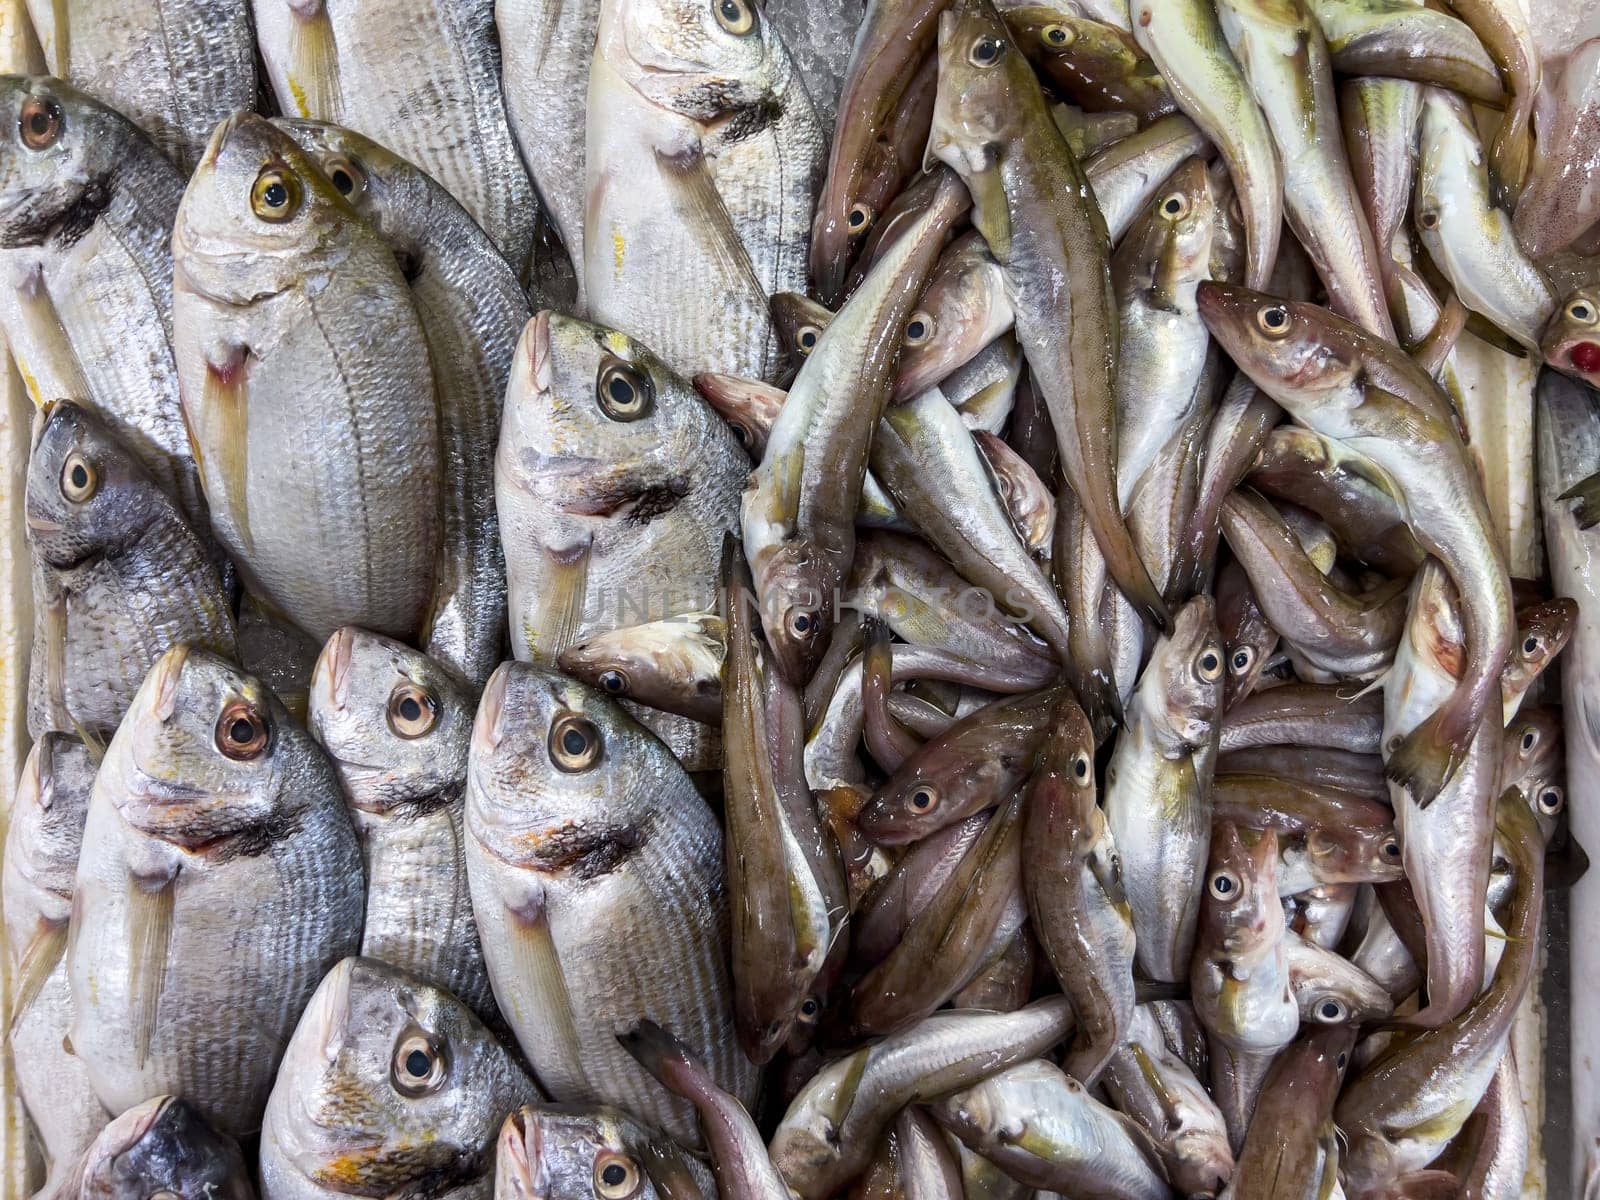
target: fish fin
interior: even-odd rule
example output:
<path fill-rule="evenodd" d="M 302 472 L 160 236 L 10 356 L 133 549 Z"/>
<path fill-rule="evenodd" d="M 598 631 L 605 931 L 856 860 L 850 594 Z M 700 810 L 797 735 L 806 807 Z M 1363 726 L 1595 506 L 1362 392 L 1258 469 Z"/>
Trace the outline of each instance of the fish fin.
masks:
<path fill-rule="evenodd" d="M 9 1017 L 9 1026 L 14 1035 L 17 1024 L 40 992 L 65 953 L 69 929 L 65 922 L 49 922 L 35 934 L 26 947 L 17 975 L 12 1007 Z"/>
<path fill-rule="evenodd" d="M 972 194 L 975 212 L 982 213 L 983 227 L 980 231 L 995 258 L 1002 261 L 1008 256 L 1012 238 L 1009 210 L 1002 177 L 998 166 L 972 172 L 963 180 Z"/>
<path fill-rule="evenodd" d="M 1411 353 L 1421 367 L 1431 376 L 1437 378 L 1446 360 L 1464 331 L 1470 313 L 1452 288 L 1448 294 L 1434 327 L 1417 342 Z"/>
<path fill-rule="evenodd" d="M 20 376 L 36 408 L 45 409 L 59 399 L 71 399 L 92 404 L 90 387 L 77 353 L 68 336 L 58 311 L 40 275 L 35 272 L 27 275 L 14 290 L 15 316 L 19 327 L 8 330 L 9 346 Z"/>
<path fill-rule="evenodd" d="M 165 980 L 173 921 L 176 874 L 164 880 L 150 881 L 130 876 L 128 902 L 130 966 L 129 971 L 132 1041 L 135 1062 L 141 1067 L 147 1061 Z"/>
<path fill-rule="evenodd" d="M 1169 1130 L 1175 1131 L 1183 1126 L 1182 1099 L 1168 1084 L 1160 1074 L 1149 1054 L 1142 1045 L 1135 1042 L 1127 1047 L 1137 1069 L 1159 1104 Z"/>
<path fill-rule="evenodd" d="M 91 765 L 98 768 L 104 758 L 106 750 L 106 743 L 97 732 L 89 729 L 77 721 L 73 719 L 73 727 L 79 739 L 83 744 Z"/>
<path fill-rule="evenodd" d="M 323 2 L 303 16 L 296 6 L 291 6 L 288 85 L 299 117 L 338 123 L 343 117 L 338 51 L 331 18 Z"/>
<path fill-rule="evenodd" d="M 246 372 L 249 356 L 246 351 L 227 365 L 219 366 L 207 360 L 199 417 L 204 426 L 201 444 L 211 446 L 216 453 L 215 476 L 208 459 L 197 452 L 196 461 L 210 496 L 216 496 L 219 486 L 246 553 L 254 551 L 249 515 L 248 482 L 248 390 Z"/>
<path fill-rule="evenodd" d="M 1339 698 L 1353 703 L 1376 691 L 1380 690 L 1385 682 L 1393 672 L 1393 667 L 1391 666 L 1380 673 L 1371 681 L 1352 694 L 1347 697 L 1340 693 Z"/>
<path fill-rule="evenodd" d="M 575 641 L 587 600 L 588 567 L 593 540 L 587 540 L 580 546 L 559 551 L 543 549 L 548 561 L 533 611 L 523 621 L 523 632 L 530 659 L 536 662 L 554 662 Z"/>
<path fill-rule="evenodd" d="M 1580 530 L 1586 530 L 1600 522 L 1600 471 L 1587 476 L 1559 495 L 1557 499 L 1574 501 L 1574 517 Z"/>
<path fill-rule="evenodd" d="M 50 73 L 61 79 L 70 79 L 70 14 L 71 0 L 51 0 L 51 15 L 54 28 L 51 32 L 52 42 L 49 67 Z"/>
<path fill-rule="evenodd" d="M 559 1087 L 564 1091 L 588 1091 L 587 1078 L 572 1003 L 550 927 L 548 911 L 542 889 L 530 901 L 517 906 L 507 905 L 506 922 L 513 976 L 521 986 L 508 999 L 520 1000 L 539 1010 L 538 1016 L 554 1034 L 543 1048 L 561 1074 L 553 1081 L 554 1071 L 541 1072 L 548 1090 Z M 518 1015 L 508 1011 L 507 1016 L 515 1020 Z"/>
<path fill-rule="evenodd" d="M 1452 707 L 1448 701 L 1412 730 L 1389 756 L 1385 764 L 1385 776 L 1405 790 L 1420 809 L 1430 806 L 1466 759 L 1471 738 L 1470 724 L 1464 736 L 1452 734 L 1446 723 L 1454 719 Z"/>

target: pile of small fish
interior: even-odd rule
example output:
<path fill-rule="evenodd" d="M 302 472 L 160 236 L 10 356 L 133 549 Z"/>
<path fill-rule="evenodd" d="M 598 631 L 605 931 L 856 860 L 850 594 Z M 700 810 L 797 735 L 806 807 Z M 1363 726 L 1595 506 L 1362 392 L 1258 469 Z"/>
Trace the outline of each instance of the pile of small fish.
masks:
<path fill-rule="evenodd" d="M 1587 860 L 1566 827 L 1567 756 L 1600 773 L 1600 401 L 1600 38 L 1543 56 L 1517 0 L 867 0 L 392 0 L 0 0 L 0 391 L 33 421 L 13 485 L 25 625 L 27 755 L 5 835 L 1 1191 L 56 1200 L 488 1200 L 1049 1200 L 1506 1198 L 1545 1193 L 1541 1008 L 1546 895 L 1581 878 Z"/>

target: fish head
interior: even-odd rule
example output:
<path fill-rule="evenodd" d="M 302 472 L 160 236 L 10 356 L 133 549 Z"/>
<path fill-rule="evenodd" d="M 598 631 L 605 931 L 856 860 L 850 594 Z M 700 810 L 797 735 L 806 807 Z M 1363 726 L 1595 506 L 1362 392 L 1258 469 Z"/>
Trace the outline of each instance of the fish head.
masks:
<path fill-rule="evenodd" d="M 1056 520 L 1056 504 L 1054 495 L 1034 467 L 1005 441 L 986 430 L 973 430 L 973 437 L 981 453 L 997 492 L 1025 546 L 1035 553 L 1041 553 L 1051 544 Z"/>
<path fill-rule="evenodd" d="M 327 786 L 336 788 L 326 761 L 266 685 L 215 654 L 178 644 L 167 651 L 150 668 L 103 759 L 97 785 L 107 788 L 126 823 L 147 836 L 195 853 L 257 853 L 290 831 L 317 794 L 307 772 L 328 771 Z"/>
<path fill-rule="evenodd" d="M 217 125 L 181 199 L 172 236 L 176 286 L 226 306 L 253 304 L 298 287 L 317 288 L 328 272 L 346 266 L 351 244 L 364 236 L 376 240 L 376 236 L 292 136 L 263 117 L 243 111 Z"/>
<path fill-rule="evenodd" d="M 1359 372 L 1359 364 L 1345 328 L 1334 324 L 1335 318 L 1325 309 L 1307 302 L 1278 298 L 1240 286 L 1207 280 L 1197 285 L 1197 308 L 1208 329 L 1236 365 L 1248 375 L 1255 384 L 1294 413 L 1346 388 Z"/>
<path fill-rule="evenodd" d="M 467 747 L 474 715 L 474 702 L 464 685 L 439 663 L 399 641 L 355 627 L 338 629 L 323 647 L 312 672 L 306 726 L 330 758 L 350 804 L 369 813 L 384 813 L 403 805 L 414 805 L 453 790 L 457 796 L 466 774 Z"/>
<path fill-rule="evenodd" d="M 926 160 L 944 162 L 964 178 L 992 169 L 997 146 L 1014 138 L 1031 118 L 1039 117 L 1042 104 L 1033 70 L 990 0 L 959 0 L 941 14 L 938 39 L 938 82 Z M 1024 98 L 1034 99 L 1034 104 L 1022 104 Z"/>
<path fill-rule="evenodd" d="M 294 139 L 338 193 L 394 247 L 408 279 L 425 252 L 420 240 L 425 231 L 426 209 L 433 199 L 421 184 L 419 168 L 369 138 L 340 125 L 300 118 L 276 117 L 271 122 Z"/>
<path fill-rule="evenodd" d="M 524 662 L 503 663 L 487 683 L 477 713 L 469 756 L 468 824 L 486 852 L 510 867 L 547 876 L 561 875 L 583 885 L 625 868 L 651 833 L 651 815 L 674 780 L 690 786 L 668 749 L 602 692 L 555 672 Z"/>
<path fill-rule="evenodd" d="M 1224 691 L 1224 708 L 1230 707 L 1252 691 L 1278 641 L 1278 635 L 1259 608 L 1247 575 L 1237 561 L 1231 561 L 1218 572 L 1215 588 L 1215 601 L 1219 634 L 1226 664 Z"/>
<path fill-rule="evenodd" d="M 1382 882 L 1403 878 L 1401 842 L 1392 824 L 1376 826 L 1353 821 L 1349 823 L 1336 822 L 1309 830 L 1305 836 L 1305 849 L 1310 859 L 1314 877 L 1323 883 Z"/>
<path fill-rule="evenodd" d="M 1204 593 L 1189 600 L 1176 614 L 1172 632 L 1157 645 L 1147 671 L 1153 684 L 1159 684 L 1142 707 L 1160 735 L 1173 744 L 1194 750 L 1210 746 L 1216 736 L 1226 668 L 1222 639 L 1217 627 L 1215 602 Z"/>
<path fill-rule="evenodd" d="M 1285 917 L 1277 893 L 1278 838 L 1275 830 L 1255 831 L 1222 820 L 1213 827 L 1201 909 L 1201 940 L 1217 958 L 1248 959 L 1277 941 L 1284 931 Z"/>
<path fill-rule="evenodd" d="M 663 1135 L 652 1133 L 622 1111 L 607 1107 L 529 1104 L 509 1114 L 501 1127 L 496 1157 L 496 1196 L 502 1200 L 650 1200 L 700 1196 L 700 1187 L 682 1152 Z"/>
<path fill-rule="evenodd" d="M 1600 288 L 1582 287 L 1566 295 L 1556 307 L 1541 334 L 1540 349 L 1545 361 L 1551 366 L 1592 386 L 1600 387 Z"/>
<path fill-rule="evenodd" d="M 770 307 L 774 325 L 783 350 L 797 361 L 808 358 L 835 314 L 825 306 L 802 293 L 780 292 L 771 297 Z"/>
<path fill-rule="evenodd" d="M 24 909 L 46 921 L 64 925 L 69 919 L 78 858 L 96 771 L 86 746 L 75 738 L 59 732 L 45 732 L 33 746 L 26 759 L 15 790 L 9 816 L 4 863 L 7 917 L 23 915 Z M 25 906 L 14 890 L 19 883 L 26 885 L 28 893 Z M 26 936 L 13 942 L 19 949 L 26 944 Z"/>
<path fill-rule="evenodd" d="M 1555 840 L 1564 819 L 1566 778 L 1563 729 L 1559 709 L 1530 705 L 1522 707 L 1505 731 L 1501 761 L 1502 787 L 1517 788 L 1528 800 L 1547 845 Z"/>
<path fill-rule="evenodd" d="M 836 620 L 836 600 L 848 563 L 845 547 L 794 536 L 758 551 L 751 565 L 761 599 L 762 621 L 774 659 L 784 677 L 798 686 L 808 682 L 828 647 Z"/>
<path fill-rule="evenodd" d="M 1104 815 L 1098 807 L 1094 767 L 1096 743 L 1093 727 L 1077 699 L 1069 693 L 1064 693 L 1055 706 L 1032 778 L 1032 805 L 1043 799 L 1070 817 L 1069 825 L 1078 844 L 1073 849 L 1085 854 L 1105 833 Z"/>
<path fill-rule="evenodd" d="M 188 1102 L 170 1096 L 157 1096 L 130 1108 L 105 1127 L 85 1154 L 81 1195 L 106 1200 L 145 1200 L 157 1196 L 173 1200 L 248 1200 L 255 1195 L 237 1142 L 212 1128 Z"/>
<path fill-rule="evenodd" d="M 1172 1138 L 1171 1182 L 1180 1193 L 1194 1200 L 1219 1197 L 1231 1179 L 1235 1168 L 1235 1159 L 1220 1115 L 1213 1112 L 1205 1115 L 1214 1119 L 1199 1120 L 1186 1124 Z"/>
<path fill-rule="evenodd" d="M 319 985 L 289 1041 L 270 1103 L 263 1134 L 276 1165 L 329 1194 L 387 1194 L 421 1182 L 443 1192 L 481 1180 L 488 1169 L 486 1151 L 502 1113 L 533 1093 L 532 1085 L 493 1035 L 456 997 L 388 964 L 365 958 L 347 958 L 332 968 Z"/>
<path fill-rule="evenodd" d="M 1181 296 L 1209 276 L 1217 207 L 1205 161 L 1194 156 L 1184 161 L 1166 180 L 1140 220 L 1119 245 L 1113 265 L 1113 278 L 1151 289 L 1153 303 L 1162 306 L 1181 304 Z"/>
<path fill-rule="evenodd" d="M 657 707 L 680 708 L 690 702 L 703 702 L 708 716 L 720 717 L 720 677 L 726 637 L 721 617 L 709 612 L 696 612 L 602 633 L 563 650 L 558 662 L 564 672 L 615 698 L 628 698 Z"/>
<path fill-rule="evenodd" d="M 50 405 L 39 414 L 35 442 L 28 462 L 25 505 L 28 535 L 35 556 L 53 568 L 66 570 L 129 546 L 160 517 L 175 511 L 138 458 L 89 407 L 63 399 Z"/>
<path fill-rule="evenodd" d="M 896 399 L 915 397 L 972 363 L 976 356 L 1002 337 L 1014 318 L 998 265 L 982 235 L 974 231 L 959 236 L 943 253 L 916 310 L 908 318 L 894 392 Z"/>
<path fill-rule="evenodd" d="M 786 391 L 758 381 L 719 373 L 702 373 L 695 376 L 693 382 L 697 391 L 728 425 L 735 439 L 753 460 L 759 462 L 764 453 L 770 431 L 787 396 Z"/>
<path fill-rule="evenodd" d="M 778 117 L 778 106 L 795 74 L 774 28 L 752 0 L 634 0 L 616 7 L 602 27 L 601 46 L 607 60 L 642 96 L 661 108 L 701 122 L 726 122 L 722 135 L 732 141 L 763 129 Z"/>
<path fill-rule="evenodd" d="M 1504 686 L 1508 695 L 1520 696 L 1564 649 L 1575 628 L 1578 615 L 1578 604 L 1569 597 L 1559 597 L 1522 608 L 1517 615 L 1517 637 L 1504 673 Z"/>

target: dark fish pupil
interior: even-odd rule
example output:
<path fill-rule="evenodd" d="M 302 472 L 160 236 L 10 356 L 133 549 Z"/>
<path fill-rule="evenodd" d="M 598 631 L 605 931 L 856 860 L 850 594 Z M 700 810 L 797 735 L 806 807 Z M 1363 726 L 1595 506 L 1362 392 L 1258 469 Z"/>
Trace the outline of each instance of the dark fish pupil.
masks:
<path fill-rule="evenodd" d="M 430 1070 L 430 1063 L 428 1057 L 421 1049 L 410 1051 L 405 1061 L 406 1070 L 412 1077 L 419 1078 L 426 1077 Z"/>
<path fill-rule="evenodd" d="M 49 118 L 45 113 L 37 112 L 30 117 L 30 126 L 33 133 L 41 135 L 47 131 L 49 127 Z"/>
<path fill-rule="evenodd" d="M 796 632 L 803 634 L 811 628 L 811 620 L 806 614 L 800 614 L 795 617 L 793 621 L 793 626 Z"/>
<path fill-rule="evenodd" d="M 1233 889 L 1233 884 L 1227 877 L 1218 877 L 1214 885 L 1217 892 L 1221 894 L 1229 894 Z"/>
<path fill-rule="evenodd" d="M 1280 309 L 1272 309 L 1267 315 L 1267 322 L 1269 326 L 1276 328 L 1281 326 L 1284 322 L 1286 318 L 1286 314 Z"/>
<path fill-rule="evenodd" d="M 283 184 L 275 182 L 268 186 L 264 194 L 265 200 L 269 207 L 276 208 L 282 207 L 287 202 L 287 191 Z"/>
<path fill-rule="evenodd" d="M 1529 654 L 1533 653 L 1538 648 L 1538 641 L 1531 637 L 1524 641 L 1523 647 L 1524 653 Z"/>
<path fill-rule="evenodd" d="M 615 672 L 607 672 L 601 678 L 602 685 L 608 692 L 622 692 L 624 684 L 621 675 Z"/>
<path fill-rule="evenodd" d="M 993 60 L 998 52 L 998 45 L 992 41 L 986 40 L 979 43 L 976 52 L 976 56 L 980 61 L 987 62 Z"/>
<path fill-rule="evenodd" d="M 1210 671 L 1215 670 L 1217 665 L 1216 655 L 1208 654 L 1202 660 L 1202 665 L 1205 670 Z"/>
<path fill-rule="evenodd" d="M 742 14 L 738 5 L 734 0 L 723 0 L 721 7 L 723 15 L 731 22 L 736 22 L 741 19 Z"/>
<path fill-rule="evenodd" d="M 1165 206 L 1167 213 L 1175 214 L 1179 212 L 1182 206 L 1180 200 L 1174 197 L 1168 199 Z"/>
<path fill-rule="evenodd" d="M 1333 1002 L 1329 1002 L 1322 1007 L 1323 1015 L 1330 1019 L 1337 1017 L 1340 1011 L 1337 1005 Z"/>
<path fill-rule="evenodd" d="M 800 344 L 804 347 L 809 349 L 816 343 L 816 334 L 809 330 L 802 333 L 800 337 Z"/>
<path fill-rule="evenodd" d="M 563 734 L 562 745 L 568 754 L 575 755 L 581 754 L 587 748 L 587 738 L 579 730 L 571 729 Z"/>
<path fill-rule="evenodd" d="M 80 489 L 87 487 L 89 481 L 86 469 L 80 464 L 74 466 L 71 475 L 71 479 L 74 486 Z"/>
<path fill-rule="evenodd" d="M 1048 40 L 1054 43 L 1059 44 L 1065 41 L 1066 37 L 1065 31 L 1059 28 L 1052 28 L 1048 34 Z"/>
<path fill-rule="evenodd" d="M 619 404 L 627 404 L 633 401 L 634 395 L 634 388 L 627 380 L 620 377 L 615 377 L 608 386 L 608 390 L 612 399 Z"/>
<path fill-rule="evenodd" d="M 602 1171 L 602 1181 L 608 1186 L 618 1186 L 626 1180 L 626 1170 L 618 1164 L 613 1163 L 606 1166 Z M 724 5 L 725 13 L 730 6 Z"/>
<path fill-rule="evenodd" d="M 237 743 L 244 744 L 249 743 L 254 735 L 254 728 L 251 722 L 244 718 L 238 718 L 231 724 L 229 732 L 232 740 Z"/>
<path fill-rule="evenodd" d="M 422 714 L 422 708 L 418 701 L 413 697 L 408 696 L 401 701 L 400 711 L 403 718 L 409 721 L 414 721 L 420 718 Z"/>
<path fill-rule="evenodd" d="M 1239 651 L 1235 655 L 1233 660 L 1235 667 L 1241 670 L 1248 666 L 1249 658 L 1247 653 L 1243 651 Z"/>
<path fill-rule="evenodd" d="M 1535 742 L 1535 737 L 1531 732 L 1523 736 L 1522 743 L 1522 747 L 1525 751 L 1532 749 Z"/>
<path fill-rule="evenodd" d="M 923 337 L 925 333 L 925 327 L 922 321 L 914 321 L 907 327 L 907 333 L 911 338 L 916 339 Z"/>
<path fill-rule="evenodd" d="M 849 223 L 852 228 L 858 228 L 864 224 L 866 220 L 866 214 L 862 209 L 857 208 L 852 210 L 849 216 Z"/>
<path fill-rule="evenodd" d="M 350 175 L 341 168 L 334 172 L 332 181 L 341 194 L 348 195 L 354 190 L 354 182 Z"/>

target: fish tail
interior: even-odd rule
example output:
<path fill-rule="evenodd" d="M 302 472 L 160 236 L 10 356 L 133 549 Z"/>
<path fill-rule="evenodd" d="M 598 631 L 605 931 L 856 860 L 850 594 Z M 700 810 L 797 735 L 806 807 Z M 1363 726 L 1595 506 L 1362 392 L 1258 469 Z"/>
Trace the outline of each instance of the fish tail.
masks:
<path fill-rule="evenodd" d="M 331 20 L 325 4 L 319 4 L 309 13 L 292 10 L 291 21 L 289 86 L 298 116 L 337 123 L 342 120 L 342 97 L 337 46 Z"/>
<path fill-rule="evenodd" d="M 1109 662 L 1083 663 L 1074 659 L 1069 665 L 1069 677 L 1091 726 L 1097 746 L 1102 745 L 1123 722 L 1124 716 L 1121 700 Z"/>
<path fill-rule="evenodd" d="M 129 882 L 129 939 L 130 961 L 129 982 L 133 1051 L 136 1063 L 141 1067 L 147 1062 L 166 973 L 173 920 L 176 881 L 170 878 L 153 886 L 136 879 Z"/>
<path fill-rule="evenodd" d="M 1419 808 L 1425 808 L 1432 803 L 1454 775 L 1466 757 L 1476 722 L 1462 719 L 1457 715 L 1458 693 L 1411 731 L 1389 756 L 1385 766 L 1385 777 L 1404 789 Z"/>
<path fill-rule="evenodd" d="M 1145 564 L 1135 548 L 1126 524 L 1120 514 L 1108 513 L 1102 521 L 1092 523 L 1097 541 L 1105 559 L 1107 571 L 1113 581 L 1143 618 L 1165 632 L 1172 629 L 1171 614 L 1159 590 L 1154 583 Z"/>

